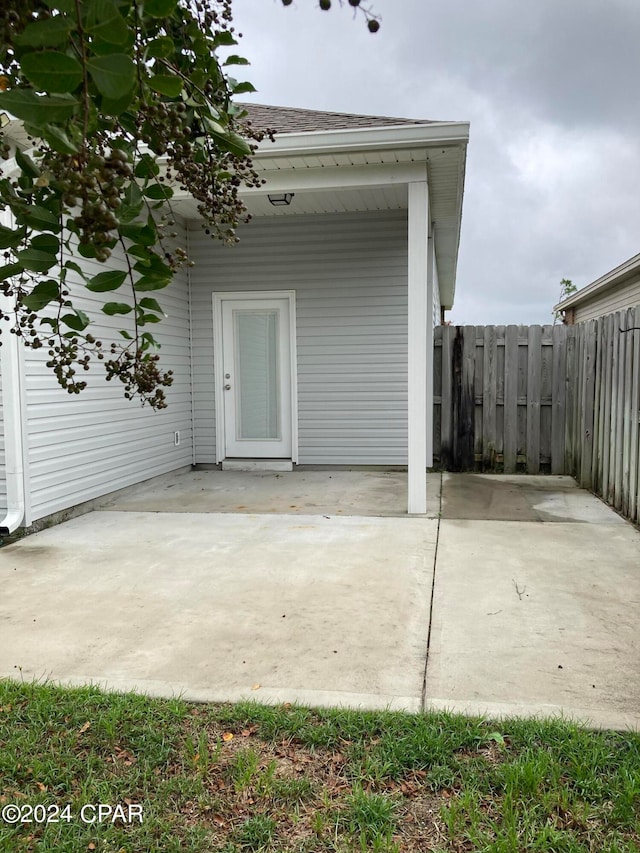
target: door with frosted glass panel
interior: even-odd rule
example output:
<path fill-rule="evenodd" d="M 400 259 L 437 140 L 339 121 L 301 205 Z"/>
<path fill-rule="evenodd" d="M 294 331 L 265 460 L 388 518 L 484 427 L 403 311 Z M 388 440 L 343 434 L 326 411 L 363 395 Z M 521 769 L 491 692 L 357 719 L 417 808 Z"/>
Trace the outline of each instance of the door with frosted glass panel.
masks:
<path fill-rule="evenodd" d="M 291 369 L 289 303 L 288 299 L 230 299 L 222 301 L 223 372 L 223 398 L 225 433 L 225 453 L 227 457 L 291 458 Z"/>

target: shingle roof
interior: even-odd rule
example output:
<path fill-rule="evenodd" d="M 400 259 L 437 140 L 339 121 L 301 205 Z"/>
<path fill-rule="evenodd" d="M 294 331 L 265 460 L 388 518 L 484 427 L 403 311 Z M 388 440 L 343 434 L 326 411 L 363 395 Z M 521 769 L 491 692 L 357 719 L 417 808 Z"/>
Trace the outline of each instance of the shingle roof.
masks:
<path fill-rule="evenodd" d="M 430 124 L 430 121 L 380 116 L 372 116 L 312 110 L 277 106 L 244 103 L 239 105 L 247 110 L 248 118 L 257 129 L 269 128 L 280 133 L 295 133 L 356 128 L 364 128 L 400 125 Z"/>

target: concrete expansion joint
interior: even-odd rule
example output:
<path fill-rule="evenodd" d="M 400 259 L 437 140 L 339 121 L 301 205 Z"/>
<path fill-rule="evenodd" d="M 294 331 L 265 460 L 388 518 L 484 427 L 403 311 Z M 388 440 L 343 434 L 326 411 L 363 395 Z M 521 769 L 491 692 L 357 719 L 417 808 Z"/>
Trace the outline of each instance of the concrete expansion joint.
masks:
<path fill-rule="evenodd" d="M 439 484 L 439 503 L 437 521 L 436 538 L 434 552 L 431 591 L 428 620 L 427 638 L 420 707 L 421 712 L 425 712 L 427 699 L 426 695 L 427 673 L 431 644 L 431 635 L 433 616 L 437 565 L 438 548 L 442 515 L 443 487 L 443 475 L 440 471 Z"/>

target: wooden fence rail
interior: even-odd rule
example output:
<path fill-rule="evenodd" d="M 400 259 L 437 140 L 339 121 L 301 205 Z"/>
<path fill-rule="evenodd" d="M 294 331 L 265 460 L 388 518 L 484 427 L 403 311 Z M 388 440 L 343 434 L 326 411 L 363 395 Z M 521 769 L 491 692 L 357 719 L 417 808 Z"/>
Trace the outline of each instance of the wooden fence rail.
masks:
<path fill-rule="evenodd" d="M 568 474 L 598 494 L 634 521 L 640 521 L 640 307 L 574 326 L 437 326 L 434 343 L 434 460 L 447 470 L 460 470 Z"/>

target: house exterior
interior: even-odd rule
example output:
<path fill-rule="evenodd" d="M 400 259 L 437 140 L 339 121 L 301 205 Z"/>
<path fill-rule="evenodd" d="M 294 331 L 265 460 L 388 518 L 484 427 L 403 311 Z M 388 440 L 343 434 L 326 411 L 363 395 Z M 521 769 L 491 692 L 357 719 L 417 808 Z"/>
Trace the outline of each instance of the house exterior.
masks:
<path fill-rule="evenodd" d="M 252 124 L 275 129 L 276 142 L 263 142 L 253 163 L 267 183 L 243 196 L 254 220 L 239 230 L 240 244 L 228 248 L 204 234 L 193 199 L 177 195 L 172 204 L 182 239 L 195 266 L 182 269 L 158 298 L 168 316 L 154 333 L 161 344 L 161 366 L 174 371 L 174 383 L 167 391 L 168 408 L 158 413 L 123 399 L 121 388 L 104 380 L 96 366 L 87 376 L 89 386 L 79 395 L 65 394 L 45 365 L 42 351 L 24 349 L 12 334 L 0 346 L 2 421 L 0 465 L 0 526 L 5 532 L 140 481 L 190 465 L 221 465 L 236 460 L 275 460 L 284 465 L 408 465 L 408 512 L 426 512 L 426 468 L 432 464 L 432 373 L 433 327 L 453 304 L 469 125 L 461 122 L 431 122 L 250 105 Z M 79 285 L 75 303 L 100 323 L 101 337 L 115 336 L 123 321 L 99 313 L 100 300 Z M 94 262 L 95 273 L 106 268 Z"/>
<path fill-rule="evenodd" d="M 554 312 L 561 312 L 565 324 L 570 325 L 590 320 L 605 315 L 640 305 L 640 253 L 560 302 L 554 308 Z"/>

